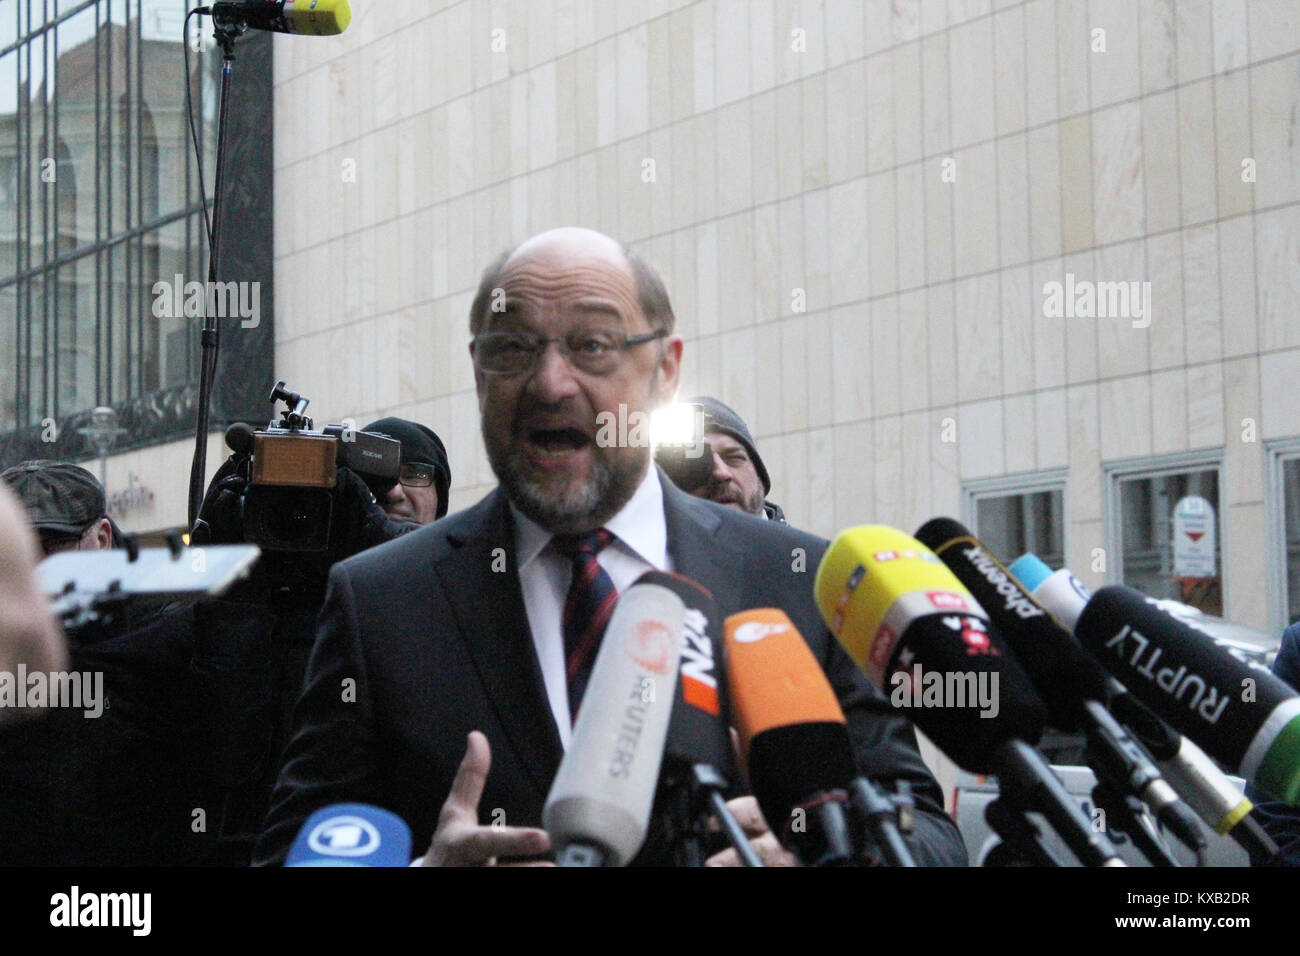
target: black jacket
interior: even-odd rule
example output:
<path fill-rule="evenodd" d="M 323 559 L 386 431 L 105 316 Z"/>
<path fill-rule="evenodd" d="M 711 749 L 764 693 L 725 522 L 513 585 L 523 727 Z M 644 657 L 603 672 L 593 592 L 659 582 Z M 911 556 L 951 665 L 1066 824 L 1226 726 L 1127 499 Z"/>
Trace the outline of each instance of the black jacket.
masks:
<path fill-rule="evenodd" d="M 512 523 L 505 496 L 499 488 L 473 507 L 335 565 L 290 743 L 254 862 L 280 863 L 309 814 L 334 802 L 366 802 L 392 809 L 410 824 L 416 854 L 427 849 L 471 730 L 483 730 L 492 748 L 492 765 L 479 810 L 484 823 L 503 817 L 507 825 L 540 826 L 543 804 L 563 754 L 532 643 L 515 562 Z M 941 791 L 918 754 L 912 725 L 897 716 L 830 636 L 813 601 L 813 576 L 828 543 L 806 533 L 689 496 L 661 475 L 669 552 L 677 569 L 714 593 L 723 615 L 758 606 L 783 607 L 824 667 L 845 711 L 860 770 L 877 781 L 909 780 L 919 807 L 912 849 L 921 864 L 966 865 L 966 853 L 958 831 L 942 809 Z M 506 556 L 506 573 L 493 572 L 494 557 Z"/>

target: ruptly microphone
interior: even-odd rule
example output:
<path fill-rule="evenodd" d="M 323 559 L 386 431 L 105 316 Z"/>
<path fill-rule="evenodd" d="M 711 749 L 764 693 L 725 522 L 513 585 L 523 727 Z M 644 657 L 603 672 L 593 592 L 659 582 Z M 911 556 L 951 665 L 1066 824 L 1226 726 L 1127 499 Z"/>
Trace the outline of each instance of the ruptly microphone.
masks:
<path fill-rule="evenodd" d="M 387 810 L 367 804 L 343 803 L 325 807 L 312 814 L 303 825 L 289 850 L 285 865 L 291 867 L 328 866 L 403 867 L 410 865 L 412 840 L 410 829 L 402 818 Z"/>
<path fill-rule="evenodd" d="M 211 5 L 198 8 L 197 13 L 212 16 L 215 22 L 223 24 L 244 24 L 248 28 L 295 35 L 321 36 L 342 34 L 351 21 L 351 12 L 348 0 L 219 0 Z"/>
<path fill-rule="evenodd" d="M 1159 609 L 1158 602 L 1126 586 L 1106 586 L 1094 594 L 1079 617 L 1075 632 L 1079 640 L 1135 695 L 1178 730 L 1197 741 L 1205 751 L 1278 800 L 1300 805 L 1300 695 L 1267 669 L 1243 656 L 1241 652 Z"/>
<path fill-rule="evenodd" d="M 1064 730 L 1085 730 L 1088 738 L 1087 758 L 1100 780 L 1124 793 L 1136 794 L 1164 826 L 1189 848 L 1203 849 L 1206 842 L 1193 814 L 1159 772 L 1152 759 L 1109 712 L 1110 684 L 1107 672 L 1083 650 L 1064 627 L 1036 601 L 966 527 L 951 518 L 935 518 L 922 526 L 915 537 L 938 555 L 983 606 L 1046 702 L 1051 723 Z M 1143 836 L 1137 835 L 1145 850 L 1161 854 L 1157 841 L 1145 842 Z"/>
<path fill-rule="evenodd" d="M 766 608 L 730 615 L 724 623 L 728 682 L 743 762 L 761 811 L 782 844 L 808 865 L 842 865 L 854 861 L 855 843 L 845 811 L 850 786 L 858 774 L 843 712 L 822 670 L 802 636 L 782 610 Z"/>
<path fill-rule="evenodd" d="M 1205 823 L 1218 834 L 1232 836 L 1255 858 L 1275 858 L 1279 851 L 1277 845 L 1250 812 L 1254 806 L 1196 743 L 1171 728 L 1112 677 L 1111 710 L 1151 752 L 1166 779 Z M 1092 594 L 1067 568 L 1054 571 L 1034 554 L 1025 554 L 1010 565 L 1007 570 L 1050 612 L 1072 630 Z"/>
<path fill-rule="evenodd" d="M 942 561 L 920 542 L 898 530 L 883 526 L 863 526 L 846 530 L 833 541 L 819 565 L 815 583 L 816 602 L 830 630 L 878 688 L 964 770 L 999 776 L 1004 796 L 1013 791 L 1018 803 L 1044 814 L 1083 865 L 1123 865 L 1108 838 L 1095 830 L 1034 746 L 1042 734 L 1046 708 L 982 607 Z"/>
<path fill-rule="evenodd" d="M 561 866 L 623 866 L 636 855 L 645 839 L 656 790 L 681 655 L 680 643 L 686 609 L 670 574 L 648 571 L 620 596 L 603 637 L 573 733 L 543 809 L 543 824 L 557 850 L 556 863 Z"/>

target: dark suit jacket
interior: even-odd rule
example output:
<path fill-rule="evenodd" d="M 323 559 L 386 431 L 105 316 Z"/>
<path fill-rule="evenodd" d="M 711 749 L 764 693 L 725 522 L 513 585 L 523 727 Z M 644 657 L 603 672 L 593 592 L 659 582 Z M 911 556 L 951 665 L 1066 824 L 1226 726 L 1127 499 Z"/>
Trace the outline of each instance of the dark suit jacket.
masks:
<path fill-rule="evenodd" d="M 515 562 L 512 520 L 504 494 L 498 488 L 475 506 L 335 565 L 295 722 L 255 862 L 280 863 L 309 814 L 331 803 L 354 801 L 378 804 L 400 814 L 411 827 L 415 853 L 426 850 L 472 729 L 482 730 L 491 744 L 492 766 L 479 809 L 483 823 L 502 819 L 506 825 L 541 826 L 542 807 L 563 754 L 532 643 Z M 941 791 L 920 758 L 911 724 L 896 716 L 829 634 L 813 600 L 813 576 L 828 542 L 799 531 L 686 495 L 661 474 L 669 551 L 678 570 L 712 591 L 724 615 L 757 606 L 779 606 L 788 613 L 824 667 L 844 709 L 860 768 L 870 779 L 911 782 L 919 806 L 913 848 L 919 863 L 966 865 L 961 837 L 943 810 Z"/>

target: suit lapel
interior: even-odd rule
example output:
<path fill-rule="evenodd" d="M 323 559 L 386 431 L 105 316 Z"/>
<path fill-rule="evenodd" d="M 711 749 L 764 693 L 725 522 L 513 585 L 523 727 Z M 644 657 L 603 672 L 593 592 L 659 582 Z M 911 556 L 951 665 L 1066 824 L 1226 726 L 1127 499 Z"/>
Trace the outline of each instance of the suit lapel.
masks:
<path fill-rule="evenodd" d="M 693 579 L 712 593 L 724 615 L 743 609 L 732 605 L 745 592 L 742 578 L 743 556 L 737 546 L 720 533 L 721 521 L 710 505 L 678 489 L 661 470 L 660 479 L 662 485 L 668 548 L 676 571 Z"/>
<path fill-rule="evenodd" d="M 548 792 L 562 756 L 562 746 L 548 701 L 525 610 L 516 562 L 514 534 L 505 497 L 499 487 L 475 507 L 473 518 L 462 531 L 447 534 L 453 550 L 437 564 L 437 570 L 466 646 L 500 723 L 543 794 Z"/>

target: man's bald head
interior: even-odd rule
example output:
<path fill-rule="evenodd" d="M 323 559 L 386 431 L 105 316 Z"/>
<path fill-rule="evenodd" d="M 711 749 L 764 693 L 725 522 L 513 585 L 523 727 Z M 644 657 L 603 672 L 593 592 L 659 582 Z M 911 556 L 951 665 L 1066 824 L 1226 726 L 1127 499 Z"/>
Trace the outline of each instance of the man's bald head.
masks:
<path fill-rule="evenodd" d="M 507 270 L 535 262 L 541 265 L 587 261 L 615 262 L 627 271 L 633 281 L 639 306 L 652 329 L 663 329 L 671 335 L 675 326 L 675 319 L 667 292 L 657 271 L 622 243 L 600 232 L 582 227 L 559 227 L 535 235 L 511 250 L 501 253 L 485 270 L 470 310 L 470 332 L 475 336 L 487 330 L 495 292 Z"/>

